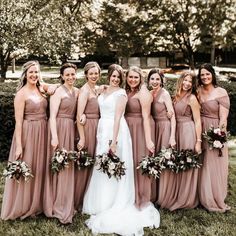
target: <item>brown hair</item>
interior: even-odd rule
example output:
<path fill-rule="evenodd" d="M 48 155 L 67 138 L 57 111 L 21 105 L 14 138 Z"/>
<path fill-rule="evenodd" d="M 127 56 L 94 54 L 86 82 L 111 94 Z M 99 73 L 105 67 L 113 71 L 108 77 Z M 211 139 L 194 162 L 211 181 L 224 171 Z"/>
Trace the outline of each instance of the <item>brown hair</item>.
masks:
<path fill-rule="evenodd" d="M 64 81 L 62 76 L 63 76 L 65 69 L 70 68 L 76 69 L 74 70 L 77 71 L 77 66 L 75 64 L 71 63 L 64 63 L 60 68 L 60 76 L 59 77 L 61 84 L 64 84 Z"/>
<path fill-rule="evenodd" d="M 210 63 L 206 63 L 202 64 L 199 68 L 198 75 L 198 85 L 203 85 L 201 78 L 201 71 L 202 69 L 206 69 L 208 71 L 212 74 L 212 83 L 215 88 L 217 85 L 216 75 L 215 71 L 213 67 Z"/>
<path fill-rule="evenodd" d="M 161 87 L 165 86 L 162 84 L 164 84 L 163 79 L 164 81 L 164 75 L 159 69 L 155 68 L 154 68 L 150 70 L 147 78 L 147 82 L 149 85 L 150 79 L 150 78 L 152 75 L 157 73 L 159 76 L 161 80 Z"/>
<path fill-rule="evenodd" d="M 108 75 L 107 77 L 109 82 L 110 80 L 110 78 L 113 72 L 116 71 L 119 73 L 120 83 L 119 81 L 119 86 L 121 86 L 123 82 L 124 78 L 124 73 L 123 69 L 120 65 L 116 64 L 113 64 L 109 66 L 108 71 Z"/>

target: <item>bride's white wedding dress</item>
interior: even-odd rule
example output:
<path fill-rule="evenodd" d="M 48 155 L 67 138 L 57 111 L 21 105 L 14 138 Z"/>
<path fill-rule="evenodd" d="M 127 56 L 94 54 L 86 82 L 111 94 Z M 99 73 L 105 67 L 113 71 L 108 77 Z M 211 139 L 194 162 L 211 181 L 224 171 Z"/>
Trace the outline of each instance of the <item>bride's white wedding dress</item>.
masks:
<path fill-rule="evenodd" d="M 91 229 L 94 234 L 99 233 L 114 233 L 122 235 L 144 235 L 143 227 L 159 227 L 160 219 L 159 213 L 151 203 L 148 206 L 141 210 L 137 209 L 134 204 L 135 200 L 134 177 L 134 172 L 132 152 L 132 144 L 128 126 L 123 115 L 122 116 L 120 122 L 119 131 L 117 141 L 117 148 L 116 155 L 120 157 L 121 160 L 125 162 L 126 174 L 119 181 L 112 177 L 110 178 L 105 174 L 98 170 L 96 165 L 94 166 L 92 176 L 86 193 L 84 199 L 83 212 L 92 216 L 86 221 L 87 226 Z M 109 140 L 111 140 L 113 136 L 113 128 L 115 113 L 116 103 L 119 96 L 126 96 L 125 90 L 120 89 L 107 96 L 103 94 L 99 96 L 98 100 L 101 117 L 99 121 L 97 133 L 97 141 L 96 154 L 99 155 L 108 152 L 109 146 Z"/>

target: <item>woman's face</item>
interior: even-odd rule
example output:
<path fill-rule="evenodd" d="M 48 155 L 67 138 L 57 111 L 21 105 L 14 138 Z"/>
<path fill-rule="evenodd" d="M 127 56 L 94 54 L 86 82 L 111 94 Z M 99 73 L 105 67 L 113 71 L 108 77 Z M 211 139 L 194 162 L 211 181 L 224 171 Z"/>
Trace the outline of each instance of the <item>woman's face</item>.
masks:
<path fill-rule="evenodd" d="M 200 70 L 200 78 L 202 82 L 203 86 L 204 85 L 212 84 L 213 78 L 211 72 L 210 72 L 207 70 L 203 68 L 203 69 Z"/>
<path fill-rule="evenodd" d="M 86 76 L 87 76 L 87 78 L 88 82 L 92 84 L 96 84 L 97 80 L 98 81 L 100 75 L 99 73 L 99 69 L 97 67 L 93 67 L 89 69 Z"/>
<path fill-rule="evenodd" d="M 26 73 L 26 77 L 27 83 L 34 84 L 36 84 L 38 82 L 39 78 L 39 67 L 36 65 L 31 65 L 33 66 L 29 67 Z"/>
<path fill-rule="evenodd" d="M 114 70 L 110 77 L 109 82 L 110 86 L 117 87 L 119 87 L 120 83 L 121 80 L 120 75 L 117 70 Z"/>
<path fill-rule="evenodd" d="M 187 75 L 183 80 L 182 86 L 182 90 L 185 91 L 189 91 L 192 87 L 192 77 L 189 75 Z"/>
<path fill-rule="evenodd" d="M 149 86 L 153 87 L 151 88 L 153 89 L 157 89 L 161 87 L 161 79 L 158 73 L 155 73 L 151 75 L 149 81 Z"/>
<path fill-rule="evenodd" d="M 70 86 L 74 86 L 73 85 L 76 79 L 76 70 L 74 68 L 70 67 L 71 68 L 66 68 L 63 73 L 62 77 L 64 81 L 64 83 Z"/>
<path fill-rule="evenodd" d="M 127 84 L 130 86 L 131 90 L 137 88 L 141 82 L 141 80 L 140 76 L 137 72 L 131 71 L 130 71 L 127 76 Z"/>

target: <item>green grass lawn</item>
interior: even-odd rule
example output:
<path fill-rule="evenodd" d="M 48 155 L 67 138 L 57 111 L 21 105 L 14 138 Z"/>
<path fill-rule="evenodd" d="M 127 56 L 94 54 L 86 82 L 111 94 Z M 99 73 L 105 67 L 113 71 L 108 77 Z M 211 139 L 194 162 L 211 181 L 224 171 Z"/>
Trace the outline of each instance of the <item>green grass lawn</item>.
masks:
<path fill-rule="evenodd" d="M 208 236 L 214 236 L 218 235 L 225 236 L 236 236 L 236 161 L 236 157 L 230 159 L 229 190 L 226 202 L 232 207 L 231 211 L 224 213 L 208 213 L 206 210 L 199 208 L 191 210 L 179 210 L 175 212 L 170 212 L 166 210 L 160 210 L 161 220 L 161 224 L 159 229 L 149 229 L 145 230 L 145 236 L 152 236 L 156 235 L 165 236 L 183 236 L 187 235 Z M 5 221 L 0 220 L 0 236 L 6 235 L 7 236 L 13 236 L 17 235 L 22 236 L 41 236 L 39 235 L 48 236 L 88 236 L 93 234 L 86 227 L 84 222 L 89 216 L 78 214 L 74 218 L 73 223 L 65 226 L 60 224 L 56 219 L 48 219 L 42 215 L 35 218 L 30 218 L 25 220 Z M 2 177 L 0 187 L 0 201 L 2 198 L 3 188 L 4 184 L 4 180 Z M 6 162 L 0 164 L 1 173 L 6 164 Z"/>

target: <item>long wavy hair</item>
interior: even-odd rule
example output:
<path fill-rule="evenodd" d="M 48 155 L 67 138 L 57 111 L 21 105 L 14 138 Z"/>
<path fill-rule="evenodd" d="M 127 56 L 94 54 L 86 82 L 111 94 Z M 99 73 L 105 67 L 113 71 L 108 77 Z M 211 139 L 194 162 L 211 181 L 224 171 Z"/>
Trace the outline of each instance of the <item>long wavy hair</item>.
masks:
<path fill-rule="evenodd" d="M 120 65 L 116 64 L 113 64 L 109 66 L 108 70 L 108 74 L 107 79 L 108 77 L 108 82 L 110 82 L 110 78 L 113 72 L 116 71 L 118 72 L 120 80 L 119 85 L 120 86 L 121 86 L 124 80 L 124 73 L 123 69 Z"/>
<path fill-rule="evenodd" d="M 174 101 L 175 102 L 179 99 L 181 94 L 183 82 L 185 78 L 185 77 L 190 76 L 192 79 L 192 87 L 190 91 L 187 93 L 192 94 L 194 94 L 197 98 L 197 79 L 195 74 L 191 72 L 185 72 L 183 73 L 182 73 L 177 82 L 176 88 L 175 92 Z"/>
<path fill-rule="evenodd" d="M 216 75 L 215 71 L 213 67 L 210 63 L 206 63 L 202 64 L 199 68 L 198 73 L 198 84 L 199 86 L 203 85 L 201 78 L 201 71 L 202 69 L 206 69 L 208 71 L 212 74 L 212 83 L 215 88 L 217 86 L 217 82 Z"/>
<path fill-rule="evenodd" d="M 40 65 L 38 61 L 34 60 L 30 61 L 29 61 L 24 64 L 23 63 L 22 70 L 22 74 L 21 74 L 19 83 L 17 89 L 18 92 L 22 87 L 26 85 L 27 81 L 27 72 L 29 68 L 33 66 L 37 66 L 39 70 L 38 79 L 38 80 L 36 84 L 37 87 L 40 91 L 39 86 L 40 88 L 40 82 L 42 78 L 41 77 L 40 69 Z"/>
<path fill-rule="evenodd" d="M 126 73 L 125 88 L 126 92 L 131 92 L 131 89 L 128 83 L 127 84 L 127 79 L 130 72 L 132 71 L 138 73 L 140 78 L 140 82 L 135 89 L 136 92 L 140 90 L 142 85 L 144 82 L 144 78 L 143 73 L 141 69 L 142 68 L 140 68 L 136 66 L 133 66 L 129 67 L 129 68 Z"/>

